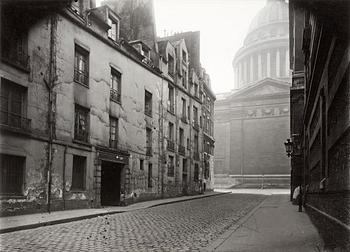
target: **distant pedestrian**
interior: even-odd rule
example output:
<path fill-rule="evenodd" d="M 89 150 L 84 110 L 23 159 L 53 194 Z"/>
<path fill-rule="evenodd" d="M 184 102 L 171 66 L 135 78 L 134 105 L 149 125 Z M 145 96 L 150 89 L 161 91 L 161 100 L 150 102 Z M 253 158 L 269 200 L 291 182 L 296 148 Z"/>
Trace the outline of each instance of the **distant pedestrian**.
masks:
<path fill-rule="evenodd" d="M 299 186 L 295 188 L 293 194 L 293 204 L 296 204 L 294 205 L 298 204 L 300 196 L 300 186 Z"/>

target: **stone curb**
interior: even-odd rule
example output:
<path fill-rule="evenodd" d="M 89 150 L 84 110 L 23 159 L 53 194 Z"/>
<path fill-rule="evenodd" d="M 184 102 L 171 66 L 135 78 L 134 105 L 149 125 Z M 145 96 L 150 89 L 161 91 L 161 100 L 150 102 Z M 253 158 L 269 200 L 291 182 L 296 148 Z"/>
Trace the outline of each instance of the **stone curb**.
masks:
<path fill-rule="evenodd" d="M 218 238 L 212 242 L 211 243 L 208 247 L 204 248 L 204 250 L 205 252 L 214 251 L 224 242 L 239 228 L 264 204 L 268 197 L 264 197 L 266 198 L 261 202 L 248 213 L 237 221 L 238 222 L 234 224 Z"/>
<path fill-rule="evenodd" d="M 98 217 L 108 215 L 121 213 L 144 209 L 151 208 L 158 206 L 169 204 L 181 202 L 193 200 L 200 199 L 208 197 L 217 196 L 227 194 L 230 192 L 220 192 L 216 194 L 205 195 L 191 198 L 174 200 L 172 201 L 155 203 L 155 204 L 144 207 L 137 208 L 128 210 L 118 210 L 84 215 L 75 217 L 59 219 L 57 220 L 47 221 L 19 226 L 6 228 L 2 229 L 0 227 L 0 234 L 18 231 L 37 228 L 40 227 L 53 225 L 71 222 L 76 221 Z"/>

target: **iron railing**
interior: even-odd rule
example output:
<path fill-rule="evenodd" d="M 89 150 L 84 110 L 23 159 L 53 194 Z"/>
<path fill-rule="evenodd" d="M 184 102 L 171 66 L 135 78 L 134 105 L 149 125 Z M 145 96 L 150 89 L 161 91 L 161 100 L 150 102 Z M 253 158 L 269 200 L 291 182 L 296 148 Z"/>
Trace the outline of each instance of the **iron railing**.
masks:
<path fill-rule="evenodd" d="M 27 132 L 29 132 L 31 129 L 31 119 L 30 119 L 23 117 L 23 115 L 18 114 L 7 111 L 1 111 L 1 119 L 0 121 L 2 125 L 6 125 L 7 126 L 21 129 Z"/>
<path fill-rule="evenodd" d="M 80 130 L 76 130 L 74 135 L 74 139 L 80 141 L 84 142 L 88 142 L 88 132 L 86 131 Z"/>
<path fill-rule="evenodd" d="M 88 74 L 87 72 L 76 69 L 74 69 L 74 81 L 75 81 L 82 84 L 87 86 L 89 85 L 88 80 Z"/>
<path fill-rule="evenodd" d="M 116 90 L 112 89 L 110 91 L 110 98 L 111 100 L 116 102 L 119 103 L 121 102 L 121 93 Z"/>
<path fill-rule="evenodd" d="M 175 150 L 175 146 L 174 141 L 170 140 L 167 140 L 167 150 L 172 151 L 174 152 Z"/>
<path fill-rule="evenodd" d="M 184 157 L 185 153 L 185 146 L 180 145 L 179 144 L 178 149 L 179 154 L 183 155 Z"/>

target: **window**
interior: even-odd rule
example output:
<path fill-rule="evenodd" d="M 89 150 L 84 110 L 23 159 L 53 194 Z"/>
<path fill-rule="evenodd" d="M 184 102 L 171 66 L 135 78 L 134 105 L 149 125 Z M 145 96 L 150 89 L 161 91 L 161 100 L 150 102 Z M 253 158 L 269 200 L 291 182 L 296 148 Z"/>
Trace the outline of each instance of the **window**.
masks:
<path fill-rule="evenodd" d="M 174 130 L 174 124 L 170 122 L 169 121 L 168 130 L 168 139 L 172 141 L 174 140 L 174 132 L 173 134 Z"/>
<path fill-rule="evenodd" d="M 149 92 L 145 90 L 145 114 L 151 117 L 152 115 L 152 93 Z"/>
<path fill-rule="evenodd" d="M 180 98 L 182 99 L 182 119 L 186 121 L 186 100 L 184 98 Z"/>
<path fill-rule="evenodd" d="M 146 155 L 151 156 L 152 156 L 152 129 L 150 128 L 146 128 Z"/>
<path fill-rule="evenodd" d="M 199 150 L 198 146 L 199 148 L 198 143 L 198 134 L 195 134 L 194 137 L 194 150 L 197 154 Z"/>
<path fill-rule="evenodd" d="M 169 92 L 168 97 L 168 110 L 172 113 L 173 113 L 175 112 L 174 99 L 175 101 L 174 96 L 174 88 L 170 85 L 168 85 Z"/>
<path fill-rule="evenodd" d="M 2 60 L 8 63 L 27 71 L 29 71 L 28 41 L 28 31 L 26 27 L 26 21 L 22 22 L 24 13 L 17 9 L 15 11 L 10 8 L 3 6 L 1 15 L 1 19 L 2 27 L 0 36 L 1 38 L 1 56 Z"/>
<path fill-rule="evenodd" d="M 89 85 L 88 81 L 89 77 L 89 52 L 77 45 L 75 45 L 75 53 L 74 72 L 74 81 L 83 85 L 87 86 Z"/>
<path fill-rule="evenodd" d="M 18 128 L 29 131 L 31 122 L 29 119 L 25 118 L 25 114 L 27 89 L 21 86 L 2 78 L 1 80 L 0 107 L 0 123 L 12 127 Z"/>
<path fill-rule="evenodd" d="M 75 119 L 74 138 L 76 140 L 82 141 L 84 142 L 88 142 L 89 126 L 88 122 L 88 118 L 89 110 L 76 104 L 75 107 Z"/>
<path fill-rule="evenodd" d="M 191 139 L 187 138 L 187 149 L 190 149 L 190 140 Z"/>
<path fill-rule="evenodd" d="M 185 88 L 187 88 L 187 72 L 184 68 L 183 70 L 182 82 L 182 86 Z"/>
<path fill-rule="evenodd" d="M 71 190 L 76 191 L 86 190 L 85 189 L 85 177 L 86 161 L 86 157 L 75 155 L 73 155 L 73 164 L 72 179 L 72 183 Z"/>
<path fill-rule="evenodd" d="M 181 128 L 179 128 L 179 137 L 180 143 L 179 141 L 180 146 L 184 146 L 184 130 Z"/>
<path fill-rule="evenodd" d="M 110 18 L 109 16 L 108 18 L 108 24 L 111 28 L 108 31 L 108 37 L 115 41 L 119 40 L 118 39 L 118 21 L 115 20 Z"/>
<path fill-rule="evenodd" d="M 194 93 L 195 97 L 199 98 L 197 97 L 199 97 L 198 92 L 198 84 L 195 83 L 194 86 Z"/>
<path fill-rule="evenodd" d="M 119 103 L 121 102 L 121 73 L 116 70 L 113 68 L 111 68 L 111 83 L 110 98 L 111 100 L 116 102 Z"/>
<path fill-rule="evenodd" d="M 197 163 L 195 164 L 194 173 L 194 181 L 197 182 L 199 181 L 199 167 Z"/>
<path fill-rule="evenodd" d="M 172 76 L 174 75 L 174 59 L 169 53 L 168 55 L 168 74 Z"/>
<path fill-rule="evenodd" d="M 174 158 L 173 156 L 169 156 L 168 170 L 167 175 L 169 177 L 174 177 Z"/>
<path fill-rule="evenodd" d="M 193 106 L 193 121 L 195 126 L 198 125 L 198 111 L 197 107 Z"/>
<path fill-rule="evenodd" d="M 152 163 L 149 163 L 148 166 L 148 188 L 152 188 Z"/>
<path fill-rule="evenodd" d="M 187 61 L 187 54 L 183 49 L 182 52 L 182 57 L 183 63 L 186 63 Z"/>
<path fill-rule="evenodd" d="M 110 135 L 109 146 L 116 149 L 117 148 L 118 138 L 118 119 L 110 116 Z"/>
<path fill-rule="evenodd" d="M 140 164 L 139 162 L 140 168 L 139 166 L 140 170 L 142 170 L 143 172 L 144 168 L 144 160 L 142 159 L 140 159 Z"/>
<path fill-rule="evenodd" d="M 169 121 L 168 128 L 168 132 L 167 149 L 170 151 L 175 151 L 174 138 L 174 124 L 170 122 Z"/>
<path fill-rule="evenodd" d="M 188 105 L 187 110 L 188 121 L 190 121 L 190 105 L 189 107 Z"/>
<path fill-rule="evenodd" d="M 23 185 L 25 157 L 10 155 L 0 154 L 0 175 L 1 175 L 0 179 L 1 183 L 0 188 L 0 194 L 5 195 L 17 195 L 19 196 L 23 194 Z"/>

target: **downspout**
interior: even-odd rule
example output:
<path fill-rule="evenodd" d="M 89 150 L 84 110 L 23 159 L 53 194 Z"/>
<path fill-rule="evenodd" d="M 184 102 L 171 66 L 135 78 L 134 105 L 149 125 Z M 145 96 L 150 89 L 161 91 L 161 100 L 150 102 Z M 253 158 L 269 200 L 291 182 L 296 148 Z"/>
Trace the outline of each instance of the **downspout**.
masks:
<path fill-rule="evenodd" d="M 53 136 L 53 117 L 52 113 L 53 105 L 53 91 L 55 75 L 55 33 L 57 26 L 57 22 L 54 14 L 50 19 L 50 51 L 49 74 L 49 83 L 44 78 L 44 81 L 49 92 L 48 116 L 49 143 L 48 150 L 48 156 L 47 179 L 47 210 L 50 214 L 51 210 L 51 189 L 52 177 L 51 172 L 52 168 L 52 164 Z"/>
<path fill-rule="evenodd" d="M 162 126 L 161 131 L 162 129 L 161 136 L 161 151 L 162 149 L 161 156 L 161 196 L 163 199 L 164 195 L 164 163 L 165 159 L 164 140 L 164 114 L 163 97 L 163 91 L 164 93 L 163 84 L 163 77 L 162 79 L 161 96 L 161 124 Z"/>
<path fill-rule="evenodd" d="M 62 178 L 63 176 L 62 181 L 62 192 L 63 206 L 64 211 L 66 208 L 65 196 L 66 178 L 65 179 L 66 173 L 66 157 L 67 153 L 68 145 L 65 145 L 63 161 L 63 169 Z"/>

